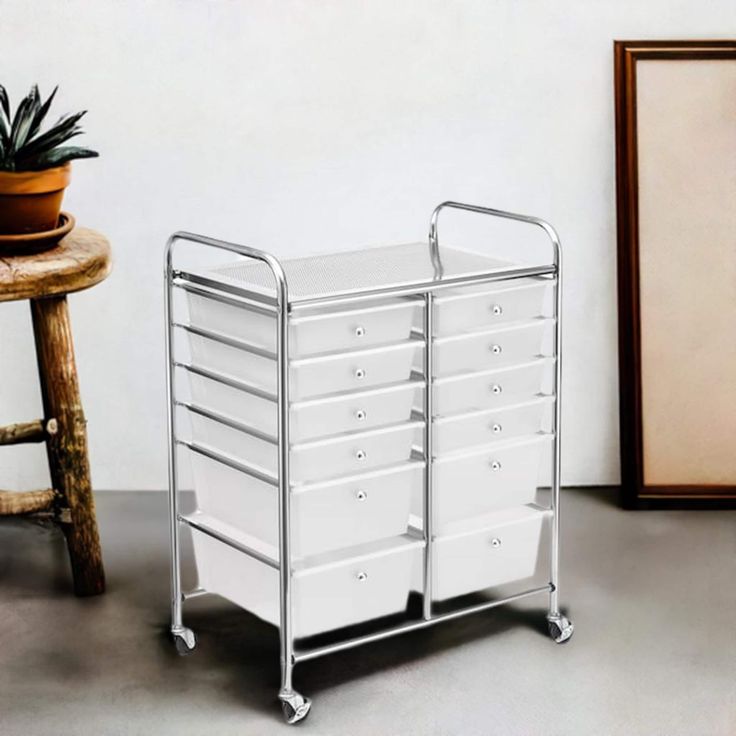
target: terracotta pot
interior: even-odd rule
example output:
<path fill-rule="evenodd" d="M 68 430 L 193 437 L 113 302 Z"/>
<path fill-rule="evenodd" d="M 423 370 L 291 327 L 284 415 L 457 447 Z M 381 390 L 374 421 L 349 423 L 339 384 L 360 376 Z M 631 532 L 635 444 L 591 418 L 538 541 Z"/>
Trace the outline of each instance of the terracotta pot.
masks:
<path fill-rule="evenodd" d="M 39 171 L 8 172 L 0 171 L 0 234 L 19 234 L 46 231 L 57 227 L 64 190 L 69 185 L 71 165 L 67 163 L 61 166 Z"/>

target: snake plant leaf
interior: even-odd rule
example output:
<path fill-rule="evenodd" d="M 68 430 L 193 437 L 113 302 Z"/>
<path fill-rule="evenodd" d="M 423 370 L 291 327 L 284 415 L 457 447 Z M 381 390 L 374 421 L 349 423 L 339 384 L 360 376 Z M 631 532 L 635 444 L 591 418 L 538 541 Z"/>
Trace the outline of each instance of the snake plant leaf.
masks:
<path fill-rule="evenodd" d="M 92 158 L 100 156 L 97 152 L 86 148 L 71 146 L 61 146 L 49 151 L 44 152 L 33 158 L 33 170 L 40 170 L 49 168 L 59 166 L 75 159 Z"/>
<path fill-rule="evenodd" d="M 28 155 L 50 150 L 82 132 L 80 128 L 76 124 L 87 111 L 83 111 L 78 113 L 64 116 L 49 130 L 30 141 L 25 145 L 17 150 L 16 157 L 25 159 Z"/>
<path fill-rule="evenodd" d="M 0 84 L 0 107 L 4 114 L 5 118 L 9 123 L 10 119 L 10 104 L 9 97 L 5 88 Z M 2 118 L 0 115 L 0 121 Z"/>
<path fill-rule="evenodd" d="M 30 130 L 36 113 L 40 107 L 40 99 L 37 87 L 34 85 L 30 92 L 19 104 L 12 122 L 10 134 L 11 149 L 17 151 L 21 149 L 26 142 Z"/>
<path fill-rule="evenodd" d="M 34 116 L 31 128 L 28 135 L 27 140 L 30 141 L 39 130 L 41 125 L 49 110 L 55 96 L 58 90 L 58 84 L 44 103 L 39 108 Z"/>
<path fill-rule="evenodd" d="M 9 141 L 9 131 L 6 123 L 4 118 L 0 114 L 0 144 L 5 148 Z"/>

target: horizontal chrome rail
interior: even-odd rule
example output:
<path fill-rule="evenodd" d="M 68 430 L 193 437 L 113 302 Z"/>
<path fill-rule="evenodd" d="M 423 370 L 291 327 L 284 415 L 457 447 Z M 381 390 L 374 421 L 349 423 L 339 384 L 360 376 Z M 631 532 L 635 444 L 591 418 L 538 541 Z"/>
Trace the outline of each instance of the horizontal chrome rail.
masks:
<path fill-rule="evenodd" d="M 276 395 L 214 370 L 202 368 L 193 364 L 179 361 L 175 361 L 173 365 L 190 373 L 204 377 L 227 386 L 250 394 L 269 401 L 276 402 Z"/>
<path fill-rule="evenodd" d="M 400 285 L 370 289 L 358 292 L 337 293 L 333 295 L 303 298 L 291 297 L 289 303 L 289 312 L 316 306 L 326 306 L 373 300 L 384 297 L 417 296 L 463 285 L 470 285 L 540 276 L 556 276 L 557 268 L 553 263 L 548 265 L 517 268 L 494 272 L 448 278 L 438 281 L 429 280 L 411 285 Z M 183 272 L 176 272 L 178 277 L 246 300 L 254 302 L 267 309 L 276 302 L 272 297 L 259 294 L 243 287 L 194 274 Z"/>
<path fill-rule="evenodd" d="M 191 281 L 182 277 L 185 272 L 176 272 L 180 276 L 172 280 L 172 286 L 188 293 L 231 306 L 248 309 L 248 310 L 272 317 L 275 317 L 276 310 L 268 307 L 258 302 L 241 296 L 237 296 L 224 293 L 220 290 L 221 282 L 214 280 L 210 280 L 218 286 L 200 286 L 196 285 Z"/>
<path fill-rule="evenodd" d="M 433 614 L 430 618 L 413 621 L 369 634 L 311 649 L 294 652 L 294 663 L 304 662 L 323 656 L 381 640 L 412 631 L 423 629 L 440 623 L 487 610 L 502 605 L 514 602 L 534 595 L 551 592 L 551 584 L 542 586 L 515 594 L 502 599 L 490 601 L 441 614 Z"/>
<path fill-rule="evenodd" d="M 185 401 L 176 401 L 174 405 L 187 409 L 188 411 L 243 433 L 247 434 L 270 444 L 277 445 L 277 437 L 261 431 L 244 423 L 196 404 Z"/>
<path fill-rule="evenodd" d="M 265 309 L 275 314 L 277 313 L 277 302 L 276 298 L 267 294 L 262 294 L 237 285 L 199 274 L 178 270 L 173 272 L 172 276 L 176 279 L 180 279 L 198 285 L 219 290 L 241 298 L 255 302 Z M 231 248 L 222 248 L 232 252 L 239 253 Z"/>
<path fill-rule="evenodd" d="M 275 361 L 277 357 L 275 352 L 262 348 L 251 343 L 216 332 L 189 324 L 178 322 L 174 322 L 171 326 L 176 328 L 181 329 L 191 334 L 202 337 L 208 340 L 231 347 L 264 358 Z"/>
<path fill-rule="evenodd" d="M 279 563 L 272 558 L 234 539 L 228 535 L 208 525 L 184 515 L 179 515 L 177 520 L 247 555 L 275 569 L 279 569 Z"/>
<path fill-rule="evenodd" d="M 176 439 L 176 444 L 187 447 L 191 451 L 220 463 L 270 485 L 277 486 L 278 482 L 277 476 L 271 474 L 267 471 L 261 468 L 247 464 L 225 455 L 211 449 L 188 440 Z"/>
<path fill-rule="evenodd" d="M 181 597 L 183 601 L 185 601 L 200 597 L 201 597 L 210 593 L 202 587 L 198 587 L 191 590 L 183 592 Z"/>

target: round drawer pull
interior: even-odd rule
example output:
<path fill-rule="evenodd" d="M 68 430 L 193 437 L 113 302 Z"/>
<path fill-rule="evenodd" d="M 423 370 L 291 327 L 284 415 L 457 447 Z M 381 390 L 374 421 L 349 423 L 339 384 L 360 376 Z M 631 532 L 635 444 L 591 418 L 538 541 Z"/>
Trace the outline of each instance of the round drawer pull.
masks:
<path fill-rule="evenodd" d="M 496 304 L 492 305 L 491 310 L 492 314 L 496 316 L 500 316 L 503 312 L 503 308 L 500 304 Z"/>
<path fill-rule="evenodd" d="M 362 490 L 358 490 L 356 494 L 356 499 L 359 501 L 363 501 L 367 499 L 367 493 Z"/>
<path fill-rule="evenodd" d="M 493 460 L 490 464 L 491 470 L 494 471 L 498 471 L 500 470 L 502 466 L 499 460 Z"/>
<path fill-rule="evenodd" d="M 491 426 L 491 431 L 495 434 L 500 434 L 502 431 L 502 427 L 503 426 L 498 423 L 493 423 Z"/>
<path fill-rule="evenodd" d="M 361 461 L 366 459 L 366 452 L 361 449 L 357 451 L 355 455 L 357 460 Z"/>
<path fill-rule="evenodd" d="M 494 344 L 490 347 L 490 351 L 495 355 L 500 355 L 502 352 L 502 347 L 498 344 Z"/>
<path fill-rule="evenodd" d="M 355 336 L 360 338 L 364 336 L 365 334 L 365 328 L 362 326 L 357 326 L 355 330 Z"/>
<path fill-rule="evenodd" d="M 366 415 L 367 416 L 365 411 L 361 409 L 356 411 L 355 416 L 358 421 L 362 421 L 366 419 Z"/>
<path fill-rule="evenodd" d="M 491 392 L 496 395 L 500 395 L 501 394 L 503 389 L 502 389 L 501 385 L 497 384 L 493 384 L 491 387 Z"/>
<path fill-rule="evenodd" d="M 355 378 L 360 380 L 361 379 L 365 378 L 366 373 L 364 369 L 360 368 L 359 368 L 355 370 Z"/>
<path fill-rule="evenodd" d="M 501 547 L 502 543 L 500 539 L 496 537 L 491 540 L 491 547 L 496 549 Z"/>
<path fill-rule="evenodd" d="M 368 576 L 366 572 L 362 571 L 361 571 L 357 573 L 356 577 L 358 581 L 363 582 L 367 580 Z"/>

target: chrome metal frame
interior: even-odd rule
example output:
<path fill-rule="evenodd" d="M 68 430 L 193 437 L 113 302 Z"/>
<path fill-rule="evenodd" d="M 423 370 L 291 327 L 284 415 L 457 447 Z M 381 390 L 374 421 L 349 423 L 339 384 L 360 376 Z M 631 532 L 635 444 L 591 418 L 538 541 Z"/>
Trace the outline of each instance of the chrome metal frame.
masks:
<path fill-rule="evenodd" d="M 559 238 L 553 227 L 540 218 L 449 201 L 439 205 L 430 217 L 429 246 L 435 280 L 413 286 L 397 286 L 290 301 L 286 275 L 276 257 L 257 249 L 186 232 L 175 232 L 167 242 L 165 253 L 165 306 L 169 463 L 169 491 L 171 570 L 171 632 L 181 651 L 195 648 L 194 634 L 182 624 L 182 601 L 208 592 L 200 588 L 184 593 L 181 586 L 180 547 L 180 523 L 190 526 L 279 570 L 279 614 L 281 681 L 279 695 L 288 723 L 299 721 L 308 714 L 311 702 L 293 689 L 292 674 L 297 663 L 489 609 L 541 593 L 549 594 L 548 620 L 553 639 L 564 642 L 572 633 L 572 624 L 559 612 L 559 573 L 561 453 L 561 286 L 562 252 Z M 341 304 L 398 295 L 415 295 L 424 299 L 424 436 L 423 605 L 421 618 L 370 634 L 297 652 L 293 636 L 291 532 L 289 466 L 289 322 L 292 312 L 306 306 Z M 506 597 L 436 615 L 432 609 L 433 559 L 433 320 L 435 291 L 470 284 L 522 278 L 537 275 L 548 275 L 554 284 L 554 398 L 551 496 L 552 530 L 550 546 L 550 583 Z M 279 487 L 279 560 L 278 564 L 196 519 L 196 515 L 182 516 L 179 510 L 178 447 L 184 447 Z M 266 352 L 222 335 L 176 322 L 173 317 L 173 290 L 177 288 L 214 300 L 276 316 L 276 351 L 277 377 L 275 396 L 224 376 L 175 360 L 175 330 L 180 329 L 260 354 Z M 177 436 L 177 408 L 181 408 L 227 424 L 233 421 L 176 397 L 176 369 L 196 373 L 277 403 L 277 436 L 268 440 L 277 443 L 278 469 L 276 477 Z M 438 231 L 438 215 L 447 208 L 513 220 L 543 228 L 553 246 L 553 264 L 533 267 L 521 267 L 470 276 L 444 279 Z M 226 251 L 265 263 L 273 274 L 276 297 L 259 295 L 199 274 L 176 270 L 172 264 L 176 244 L 182 241 Z M 256 434 L 257 430 L 242 425 L 237 428 Z"/>

